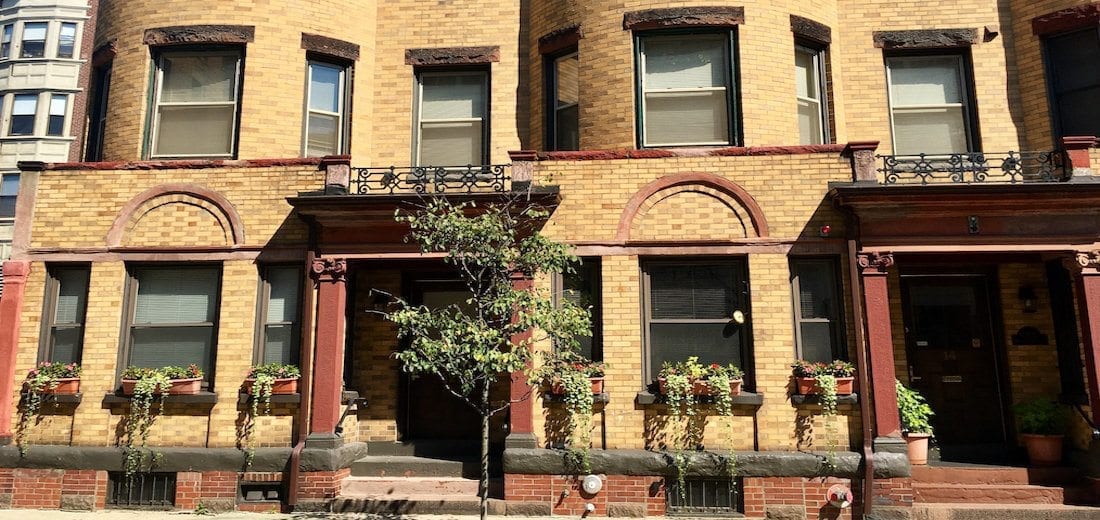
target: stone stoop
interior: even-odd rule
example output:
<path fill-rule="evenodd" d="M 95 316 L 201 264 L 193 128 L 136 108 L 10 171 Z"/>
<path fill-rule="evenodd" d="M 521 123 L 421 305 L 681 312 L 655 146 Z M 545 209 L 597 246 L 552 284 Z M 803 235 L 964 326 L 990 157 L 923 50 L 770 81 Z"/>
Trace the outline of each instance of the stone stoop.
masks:
<path fill-rule="evenodd" d="M 1016 505 L 1031 504 L 1060 505 L 1070 503 L 1092 504 L 1091 494 L 1077 488 L 1086 485 L 1077 469 L 1065 467 L 1038 468 L 995 467 L 913 466 L 912 471 L 914 501 L 919 504 L 985 504 Z"/>
<path fill-rule="evenodd" d="M 1064 505 L 1038 504 L 1013 504 L 1009 505 L 993 504 L 930 504 L 916 503 L 910 515 L 910 520 L 993 520 L 997 519 L 1026 520 L 1100 520 L 1100 508 Z"/>
<path fill-rule="evenodd" d="M 476 459 L 437 455 L 431 457 L 402 454 L 369 455 L 352 463 L 351 475 L 342 482 L 340 495 L 332 502 L 331 511 L 338 513 L 362 513 L 391 515 L 422 514 L 473 515 L 479 514 L 478 481 L 479 470 Z M 503 515 L 504 503 L 499 500 L 491 500 L 490 513 Z M 502 478 L 490 480 L 490 495 L 497 496 L 491 492 L 502 488 Z"/>

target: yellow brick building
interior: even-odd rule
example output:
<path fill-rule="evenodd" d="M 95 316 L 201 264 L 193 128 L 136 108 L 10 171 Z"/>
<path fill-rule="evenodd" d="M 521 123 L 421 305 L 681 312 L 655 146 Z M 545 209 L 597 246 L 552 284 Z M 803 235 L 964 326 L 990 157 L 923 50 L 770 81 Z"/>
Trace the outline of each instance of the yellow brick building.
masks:
<path fill-rule="evenodd" d="M 466 294 L 438 256 L 416 252 L 392 214 L 431 195 L 484 203 L 520 196 L 553 210 L 540 231 L 582 257 L 580 274 L 516 282 L 560 299 L 575 296 L 592 305 L 594 330 L 585 354 L 608 365 L 591 423 L 591 477 L 564 463 L 561 403 L 517 374 L 494 392 L 517 401 L 491 424 L 492 511 L 496 514 L 630 516 L 712 514 L 767 518 L 915 516 L 952 502 L 1081 503 L 1096 497 L 1100 354 L 1100 184 L 1095 181 L 1100 3 L 1083 0 L 926 2 L 604 1 L 273 2 L 262 0 L 205 3 L 114 1 L 99 5 L 90 77 L 86 163 L 22 162 L 12 260 L 5 264 L 0 314 L 0 439 L 21 445 L 0 447 L 0 508 L 147 506 L 260 510 L 276 508 L 420 512 L 474 512 L 478 423 L 432 379 L 408 377 L 392 354 L 406 346 L 378 311 L 383 293 L 428 306 L 453 304 Z M 742 367 L 746 376 L 727 418 L 705 403 L 686 470 L 672 439 L 679 427 L 660 389 L 661 364 L 689 358 Z M 157 462 L 129 481 L 120 451 L 133 402 L 120 386 L 125 367 L 194 364 L 205 372 L 197 394 L 167 396 L 146 441 Z M 1030 424 L 1018 403 L 1051 403 L 1067 433 L 1055 469 L 1029 475 L 1023 446 Z M 928 396 L 938 443 L 929 466 L 908 461 L 894 378 Z M 45 361 L 81 364 L 80 394 L 48 397 L 29 427 L 22 427 L 24 374 Z M 835 415 L 826 414 L 820 396 L 800 394 L 790 366 L 798 360 L 853 363 L 855 392 L 839 396 Z M 301 367 L 297 392 L 273 397 L 270 413 L 254 418 L 243 384 L 251 366 L 273 360 Z M 254 420 L 253 453 L 241 437 Z"/>

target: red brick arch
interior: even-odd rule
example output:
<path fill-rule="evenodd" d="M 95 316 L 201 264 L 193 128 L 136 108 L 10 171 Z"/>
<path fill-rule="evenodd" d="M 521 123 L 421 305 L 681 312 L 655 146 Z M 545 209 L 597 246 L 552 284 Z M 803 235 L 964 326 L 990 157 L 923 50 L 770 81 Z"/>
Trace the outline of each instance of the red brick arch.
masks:
<path fill-rule="evenodd" d="M 622 241 L 629 241 L 631 225 L 644 203 L 651 197 L 663 191 L 674 187 L 692 185 L 705 187 L 717 190 L 736 200 L 747 213 L 758 238 L 763 238 L 769 236 L 769 230 L 767 221 L 762 210 L 753 197 L 743 188 L 737 184 L 727 179 L 707 173 L 697 172 L 686 172 L 662 177 L 653 181 L 642 188 L 633 195 L 623 210 L 617 230 L 616 239 Z"/>
<path fill-rule="evenodd" d="M 127 224 L 134 218 L 135 212 L 147 202 L 157 198 L 174 195 L 184 195 L 194 197 L 211 204 L 221 212 L 221 216 L 229 226 L 234 246 L 244 245 L 245 240 L 243 224 L 239 214 L 233 205 L 221 194 L 213 190 L 194 184 L 178 183 L 180 184 L 164 184 L 150 188 L 128 201 L 119 212 L 107 235 L 106 240 L 108 247 L 120 247 Z"/>

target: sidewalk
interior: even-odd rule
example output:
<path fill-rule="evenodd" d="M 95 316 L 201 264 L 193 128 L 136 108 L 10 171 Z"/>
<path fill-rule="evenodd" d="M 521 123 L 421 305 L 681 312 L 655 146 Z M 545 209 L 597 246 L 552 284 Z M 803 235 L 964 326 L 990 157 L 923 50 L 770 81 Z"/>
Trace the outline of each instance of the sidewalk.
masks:
<path fill-rule="evenodd" d="M 350 513 L 305 513 L 289 514 L 232 512 L 220 514 L 198 515 L 191 512 L 178 511 L 114 510 L 90 512 L 83 512 L 48 510 L 0 510 L 0 520 L 200 520 L 204 519 L 217 520 L 394 520 L 478 520 L 478 516 L 434 515 L 400 515 L 392 516 Z M 536 520 L 535 518 L 519 517 L 507 517 L 511 520 Z"/>

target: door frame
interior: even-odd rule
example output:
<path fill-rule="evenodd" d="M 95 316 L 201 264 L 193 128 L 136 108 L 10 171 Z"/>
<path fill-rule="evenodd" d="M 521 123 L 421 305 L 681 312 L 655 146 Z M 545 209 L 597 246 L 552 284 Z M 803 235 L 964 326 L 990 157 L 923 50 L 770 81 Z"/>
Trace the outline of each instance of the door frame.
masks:
<path fill-rule="evenodd" d="M 996 388 L 1000 402 L 1002 434 L 1006 445 L 1014 445 L 1015 429 L 1014 417 L 1011 412 L 1011 385 L 1006 382 L 1011 381 L 1008 371 L 1007 350 L 1000 292 L 1001 287 L 996 265 L 922 264 L 917 266 L 899 269 L 899 282 L 901 297 L 902 323 L 905 347 L 907 379 L 911 386 L 912 369 L 914 357 L 914 348 L 908 328 L 912 322 L 909 286 L 907 279 L 922 278 L 926 279 L 963 278 L 978 278 L 982 280 L 981 286 L 985 293 L 985 300 L 988 308 L 987 317 L 993 349 L 994 374 L 996 378 Z"/>

